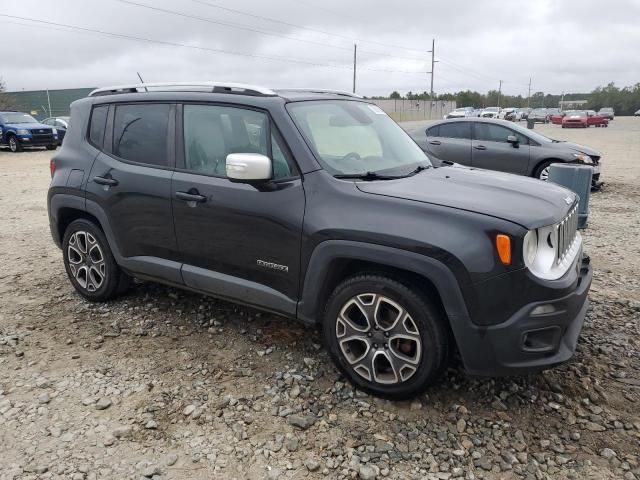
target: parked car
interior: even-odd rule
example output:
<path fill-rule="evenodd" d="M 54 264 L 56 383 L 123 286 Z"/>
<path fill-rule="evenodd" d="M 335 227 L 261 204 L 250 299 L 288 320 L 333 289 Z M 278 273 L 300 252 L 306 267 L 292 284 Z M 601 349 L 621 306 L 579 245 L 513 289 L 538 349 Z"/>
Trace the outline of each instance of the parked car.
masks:
<path fill-rule="evenodd" d="M 549 116 L 549 119 L 552 124 L 561 125 L 563 119 L 567 114 L 571 114 L 572 111 L 561 111 L 561 112 L 553 114 Z"/>
<path fill-rule="evenodd" d="M 528 107 L 524 107 L 524 108 L 519 109 L 521 112 L 521 119 L 523 120 L 527 120 L 528 116 L 532 109 Z"/>
<path fill-rule="evenodd" d="M 634 116 L 640 116 L 640 109 L 638 110 L 635 112 L 634 111 Z"/>
<path fill-rule="evenodd" d="M 427 129 L 409 132 L 435 163 L 451 162 L 472 167 L 494 170 L 537 178 L 547 181 L 550 165 L 554 163 L 576 163 L 590 165 L 593 169 L 592 188 L 601 187 L 600 176 L 601 153 L 586 146 L 551 139 L 532 130 L 527 129 L 513 123 L 500 120 L 480 119 L 439 121 Z"/>
<path fill-rule="evenodd" d="M 586 111 L 573 111 L 566 115 L 562 119 L 562 128 L 588 128 L 588 116 Z"/>
<path fill-rule="evenodd" d="M 72 286 L 88 301 L 105 301 L 125 290 L 132 276 L 230 300 L 321 326 L 327 349 L 344 376 L 364 391 L 389 398 L 411 398 L 438 378 L 455 347 L 468 371 L 477 374 L 515 374 L 550 368 L 573 356 L 584 319 L 592 273 L 577 227 L 577 195 L 563 187 L 530 179 L 462 167 L 434 168 L 426 154 L 379 107 L 349 93 L 271 89 L 212 82 L 199 84 L 143 84 L 99 89 L 71 105 L 71 128 L 59 152 L 51 160 L 52 179 L 48 194 L 48 212 L 53 239 L 62 250 L 64 265 Z"/>
<path fill-rule="evenodd" d="M 604 116 L 608 118 L 610 120 L 614 120 L 615 114 L 614 109 L 610 107 L 603 107 L 598 111 L 598 115 Z"/>
<path fill-rule="evenodd" d="M 485 118 L 498 118 L 498 117 L 500 113 L 500 108 L 498 107 L 486 107 L 481 111 L 480 116 L 480 117 Z"/>
<path fill-rule="evenodd" d="M 605 116 L 600 115 L 593 110 L 587 110 L 588 122 L 589 127 L 592 125 L 596 127 L 608 127 L 609 119 Z"/>
<path fill-rule="evenodd" d="M 48 125 L 43 124 L 39 122 L 31 116 L 25 113 L 13 111 L 0 112 L 0 146 L 8 146 L 12 152 L 19 152 L 24 148 L 41 147 L 45 147 L 49 150 L 53 150 L 57 148 L 58 142 L 57 130 Z"/>
<path fill-rule="evenodd" d="M 461 108 L 457 108 L 450 112 L 444 117 L 445 119 L 450 118 L 464 118 L 473 116 L 473 113 L 475 109 L 472 107 L 459 107 Z"/>
<path fill-rule="evenodd" d="M 516 108 L 509 107 L 502 109 L 498 117 L 498 118 L 510 121 L 520 121 L 522 118 L 522 111 Z"/>
<path fill-rule="evenodd" d="M 69 116 L 63 116 L 61 117 L 51 117 L 46 119 L 42 121 L 43 124 L 48 125 L 53 127 L 57 129 L 58 135 L 58 145 L 61 145 L 69 125 Z"/>
<path fill-rule="evenodd" d="M 528 116 L 528 120 L 532 120 L 535 123 L 549 123 L 550 115 L 545 108 L 536 108 L 531 111 Z"/>

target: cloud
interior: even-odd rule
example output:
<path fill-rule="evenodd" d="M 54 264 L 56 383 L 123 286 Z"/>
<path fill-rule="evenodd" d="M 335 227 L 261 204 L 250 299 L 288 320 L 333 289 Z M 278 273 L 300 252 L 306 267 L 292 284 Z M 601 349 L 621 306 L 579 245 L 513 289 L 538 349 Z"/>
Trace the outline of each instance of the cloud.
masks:
<path fill-rule="evenodd" d="M 209 20 L 198 20 L 138 6 L 121 0 L 46 2 L 34 0 L 3 0 L 3 13 L 198 48 L 186 48 L 92 33 L 0 17 L 0 29 L 5 40 L 11 39 L 13 54 L 4 58 L 0 70 L 9 90 L 48 89 L 107 85 L 137 81 L 136 71 L 140 71 L 146 81 L 171 81 L 201 79 L 263 84 L 270 86 L 310 86 L 351 90 L 353 43 L 358 42 L 357 92 L 367 95 L 429 90 L 431 38 L 436 38 L 435 91 L 442 92 L 464 89 L 484 91 L 497 88 L 500 79 L 505 93 L 527 95 L 528 78 L 532 77 L 532 91 L 558 92 L 586 92 L 612 81 L 624 86 L 639 82 L 640 57 L 631 53 L 630 46 L 640 44 L 640 31 L 634 23 L 640 16 L 640 3 L 633 0 L 604 3 L 596 0 L 540 1 L 499 0 L 430 2 L 422 0 L 400 2 L 317 0 L 273 0 L 265 3 L 252 0 L 182 0 L 134 0 L 130 1 Z M 221 22 L 244 27 L 236 29 Z M 251 14 L 242 16 L 231 9 Z"/>

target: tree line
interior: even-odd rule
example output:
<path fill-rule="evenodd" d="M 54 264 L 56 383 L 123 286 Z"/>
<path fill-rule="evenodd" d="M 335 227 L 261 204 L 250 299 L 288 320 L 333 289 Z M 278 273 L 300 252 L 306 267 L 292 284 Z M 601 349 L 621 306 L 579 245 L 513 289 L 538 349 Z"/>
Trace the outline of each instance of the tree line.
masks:
<path fill-rule="evenodd" d="M 465 106 L 484 107 L 491 106 L 540 108 L 545 107 L 559 107 L 561 99 L 565 101 L 576 100 L 587 100 L 586 108 L 597 110 L 603 107 L 613 107 L 617 115 L 631 115 L 640 108 L 640 83 L 630 86 L 619 88 L 613 82 L 603 87 L 599 87 L 589 93 L 572 93 L 561 95 L 550 94 L 542 92 L 534 92 L 530 98 L 520 95 L 515 96 L 501 94 L 496 90 L 490 90 L 485 94 L 470 90 L 434 95 L 434 100 L 453 101 L 460 107 Z M 375 98 L 383 98 L 417 100 L 431 100 L 429 93 L 425 91 L 421 93 L 408 92 L 403 96 L 398 91 L 394 91 L 387 97 L 371 97 Z"/>

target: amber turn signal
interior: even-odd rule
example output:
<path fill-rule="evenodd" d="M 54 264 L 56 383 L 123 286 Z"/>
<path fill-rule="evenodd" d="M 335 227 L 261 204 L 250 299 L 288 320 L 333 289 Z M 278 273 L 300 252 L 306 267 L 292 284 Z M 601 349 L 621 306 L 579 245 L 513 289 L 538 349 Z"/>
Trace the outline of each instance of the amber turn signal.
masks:
<path fill-rule="evenodd" d="M 496 247 L 499 257 L 501 261 L 504 265 L 511 265 L 511 240 L 509 236 L 504 234 L 496 234 Z"/>

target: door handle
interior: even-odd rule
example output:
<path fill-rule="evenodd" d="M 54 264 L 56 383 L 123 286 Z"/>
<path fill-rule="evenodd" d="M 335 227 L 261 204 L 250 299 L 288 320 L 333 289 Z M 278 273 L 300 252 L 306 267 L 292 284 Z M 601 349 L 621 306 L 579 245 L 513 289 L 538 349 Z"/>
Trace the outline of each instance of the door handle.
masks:
<path fill-rule="evenodd" d="M 482 145 L 475 145 L 474 148 L 478 150 L 486 150 L 487 148 L 486 146 Z"/>
<path fill-rule="evenodd" d="M 119 182 L 115 179 L 108 176 L 102 177 L 104 176 L 95 176 L 92 181 L 100 185 L 111 186 L 117 186 Z"/>
<path fill-rule="evenodd" d="M 430 144 L 435 145 L 441 145 L 441 142 L 436 140 L 432 140 L 434 141 L 429 141 Z"/>
<path fill-rule="evenodd" d="M 206 201 L 206 197 L 197 193 L 197 190 L 194 190 L 194 193 L 185 192 L 179 191 L 175 193 L 176 198 L 184 201 L 189 202 L 203 203 Z"/>

